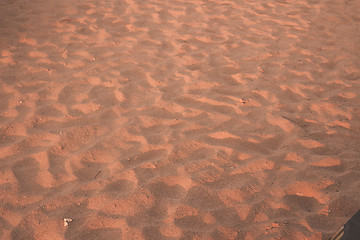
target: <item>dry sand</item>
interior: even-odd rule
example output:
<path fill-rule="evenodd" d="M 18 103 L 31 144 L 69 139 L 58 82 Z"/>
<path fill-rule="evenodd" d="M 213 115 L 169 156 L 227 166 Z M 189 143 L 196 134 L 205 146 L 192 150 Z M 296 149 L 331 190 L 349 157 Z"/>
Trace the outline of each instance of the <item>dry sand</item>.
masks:
<path fill-rule="evenodd" d="M 360 197 L 360 99 L 360 0 L 171 0 L 70 0 L 1 0 L 0 8 L 0 238 L 17 240 L 102 239 L 258 239 L 328 239 L 359 209 Z"/>

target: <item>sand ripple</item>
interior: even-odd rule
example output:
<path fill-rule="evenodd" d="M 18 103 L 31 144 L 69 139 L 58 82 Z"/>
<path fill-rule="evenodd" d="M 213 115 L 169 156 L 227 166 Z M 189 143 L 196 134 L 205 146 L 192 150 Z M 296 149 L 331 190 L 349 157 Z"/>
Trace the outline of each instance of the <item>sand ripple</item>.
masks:
<path fill-rule="evenodd" d="M 196 0 L 192 1 L 89 0 L 33 1 L 18 0 L 0 2 L 0 159 L 0 239 L 7 239 L 302 239 L 327 239 L 358 210 L 360 178 L 359 151 L 360 107 L 360 48 L 359 1 L 278 0 L 260 1 L 231 0 L 223 1 Z"/>

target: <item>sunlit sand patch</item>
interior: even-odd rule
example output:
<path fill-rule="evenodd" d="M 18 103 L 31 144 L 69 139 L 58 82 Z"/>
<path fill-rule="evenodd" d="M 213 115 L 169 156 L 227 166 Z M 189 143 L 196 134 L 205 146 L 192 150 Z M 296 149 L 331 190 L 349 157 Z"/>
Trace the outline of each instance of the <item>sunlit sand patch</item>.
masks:
<path fill-rule="evenodd" d="M 247 107 L 261 107 L 262 105 L 262 104 L 253 98 L 248 98 L 247 100 L 246 98 L 245 105 Z"/>
<path fill-rule="evenodd" d="M 280 87 L 283 91 L 288 90 L 299 95 L 304 98 L 306 98 L 306 94 L 303 93 L 302 90 L 297 87 L 295 87 L 287 85 L 280 85 Z"/>
<path fill-rule="evenodd" d="M 142 31 L 146 31 L 146 28 L 142 28 L 136 27 L 132 24 L 130 23 L 126 25 L 126 29 L 127 28 L 129 32 L 135 32 Z"/>
<path fill-rule="evenodd" d="M 97 12 L 95 5 L 92 9 L 91 7 L 88 11 L 87 9 L 86 13 L 87 15 L 91 15 Z"/>
<path fill-rule="evenodd" d="M 100 77 L 92 76 L 90 76 L 85 79 L 92 85 L 101 85 L 102 83 L 102 81 Z"/>
<path fill-rule="evenodd" d="M 237 136 L 225 131 L 218 131 L 220 132 L 210 133 L 209 136 L 211 137 L 220 139 L 233 138 L 241 139 L 241 137 Z"/>
<path fill-rule="evenodd" d="M 169 112 L 179 114 L 178 116 L 180 117 L 181 115 L 185 117 L 190 117 L 198 115 L 201 111 L 200 110 L 192 109 L 186 109 L 182 106 L 174 102 L 170 102 L 164 101 L 160 95 L 159 93 L 159 96 L 157 96 L 155 101 L 157 106 L 163 110 L 167 112 Z M 179 121 L 179 118 L 175 119 L 168 120 L 169 122 L 167 123 L 174 122 L 173 120 Z M 158 91 L 156 88 L 153 92 L 156 94 Z"/>
<path fill-rule="evenodd" d="M 352 114 L 339 108 L 340 107 L 336 104 L 324 102 L 320 103 L 315 103 L 311 104 L 311 109 L 321 115 L 326 115 L 335 116 L 340 115 L 345 117 L 350 120 L 352 119 Z"/>
<path fill-rule="evenodd" d="M 83 50 L 79 50 L 75 52 L 72 54 L 79 56 L 89 59 L 93 58 L 92 57 L 88 51 Z"/>
<path fill-rule="evenodd" d="M 50 188 L 55 186 L 58 184 L 54 184 L 57 182 L 52 174 L 47 170 L 42 170 L 44 171 L 40 171 L 36 177 L 36 183 L 43 187 L 48 188 Z"/>
<path fill-rule="evenodd" d="M 32 155 L 32 156 L 39 164 L 39 170 L 41 171 L 48 170 L 49 168 L 48 156 L 47 152 L 41 152 L 37 153 Z"/>
<path fill-rule="evenodd" d="M 180 166 L 177 170 L 179 174 L 178 176 L 165 176 L 157 178 L 157 181 L 162 182 L 166 182 L 166 184 L 170 186 L 179 185 L 185 189 L 187 192 L 191 187 L 195 186 L 192 180 L 186 171 L 185 168 L 181 167 Z"/>
<path fill-rule="evenodd" d="M 200 170 L 202 169 L 196 170 L 196 182 L 200 184 L 211 183 L 215 183 L 221 179 L 222 177 L 223 171 L 219 171 L 213 166 L 209 166 L 207 170 Z M 191 172 L 191 170 L 188 171 Z"/>
<path fill-rule="evenodd" d="M 132 147 L 131 142 L 135 142 L 147 145 L 147 142 L 145 137 L 140 135 L 136 135 L 130 132 L 127 129 L 123 128 L 119 128 L 121 129 L 117 129 L 112 136 L 111 139 L 114 143 L 117 143 L 126 149 Z"/>
<path fill-rule="evenodd" d="M 56 23 L 56 27 L 57 27 L 54 31 L 58 32 L 59 33 L 72 33 L 76 32 L 77 27 L 70 22 L 72 21 L 61 21 L 63 22 Z M 73 36 L 73 34 L 69 34 L 72 36 Z"/>
<path fill-rule="evenodd" d="M 279 172 L 282 172 L 295 171 L 295 169 L 290 167 L 285 166 L 281 166 L 279 170 Z"/>
<path fill-rule="evenodd" d="M 323 147 L 324 145 L 325 144 L 321 143 L 318 141 L 310 139 L 300 139 L 296 141 L 298 142 L 303 146 L 307 148 L 313 149 L 314 148 Z"/>
<path fill-rule="evenodd" d="M 332 127 L 337 126 L 343 127 L 349 129 L 351 129 L 351 126 L 349 122 L 346 122 L 337 120 L 335 121 L 334 121 L 330 123 L 327 124 L 327 125 Z"/>
<path fill-rule="evenodd" d="M 211 213 L 207 212 L 203 218 L 204 223 L 209 224 L 215 224 L 217 220 L 216 219 Z"/>
<path fill-rule="evenodd" d="M 256 134 L 256 136 L 263 140 L 272 139 L 270 138 L 274 138 L 278 135 L 272 134 Z"/>
<path fill-rule="evenodd" d="M 228 107 L 233 108 L 234 112 L 241 114 L 243 113 L 239 108 L 232 104 L 231 104 L 224 102 L 217 101 L 213 99 L 205 97 L 202 97 L 197 99 L 198 102 L 212 105 L 218 107 Z"/>
<path fill-rule="evenodd" d="M 152 15 L 151 13 L 152 19 L 153 19 L 155 23 L 161 24 L 162 21 L 161 20 L 159 16 L 159 13 L 153 13 Z"/>
<path fill-rule="evenodd" d="M 28 65 L 25 66 L 25 67 L 29 73 L 35 74 L 43 72 L 50 76 L 51 76 L 54 71 L 54 70 L 48 68 L 40 67 L 35 67 Z"/>
<path fill-rule="evenodd" d="M 240 167 L 231 173 L 231 174 L 246 173 L 253 173 L 260 172 L 263 178 L 266 175 L 261 173 L 265 171 L 265 170 L 269 170 L 273 169 L 275 163 L 267 159 L 258 159 L 260 160 L 256 160 L 249 163 Z"/>
<path fill-rule="evenodd" d="M 319 121 L 312 119 L 304 118 L 303 120 L 306 122 L 311 123 L 318 124 L 319 122 Z"/>
<path fill-rule="evenodd" d="M 304 162 L 304 160 L 302 156 L 297 153 L 293 152 L 289 153 L 288 153 L 285 158 L 284 161 L 302 162 Z"/>
<path fill-rule="evenodd" d="M 2 61 L 6 61 L 6 59 L 11 59 L 13 61 L 12 55 L 13 55 L 10 50 L 2 50 L 1 52 L 1 56 L 3 57 Z"/>
<path fill-rule="evenodd" d="M 147 162 L 149 163 L 145 163 L 141 165 L 142 168 L 147 169 L 156 169 L 157 167 L 157 162 Z"/>
<path fill-rule="evenodd" d="M 253 91 L 253 92 L 258 94 L 268 101 L 272 103 L 277 103 L 278 101 L 278 99 L 275 94 L 273 94 L 268 91 Z"/>
<path fill-rule="evenodd" d="M 247 45 L 255 48 L 258 49 L 266 48 L 266 45 L 268 44 L 258 42 L 250 41 L 252 40 L 243 39 L 242 42 Z"/>
<path fill-rule="evenodd" d="M 9 124 L 0 128 L 0 136 L 3 135 L 10 136 L 14 136 L 18 135 L 23 136 L 27 136 L 26 131 L 27 133 L 26 125 L 23 123 L 19 123 L 19 122 L 17 123 Z"/>
<path fill-rule="evenodd" d="M 314 78 L 311 74 L 311 73 L 306 71 L 302 71 L 290 70 L 291 73 L 297 76 L 304 77 L 304 75 L 307 79 L 311 80 L 314 80 Z"/>
<path fill-rule="evenodd" d="M 21 34 L 19 38 L 19 42 L 22 43 L 24 43 L 32 46 L 36 46 L 38 44 L 36 39 L 34 38 L 28 38 L 25 34 Z"/>
<path fill-rule="evenodd" d="M 249 205 L 243 202 L 237 202 L 234 206 L 234 207 L 237 211 L 237 215 L 241 218 L 240 219 L 244 220 L 249 216 L 252 206 Z"/>
<path fill-rule="evenodd" d="M 297 182 L 290 184 L 284 191 L 288 194 L 293 194 L 298 196 L 315 197 L 319 202 L 324 204 L 325 203 L 329 201 L 329 196 L 325 193 L 324 193 L 323 189 L 334 183 L 332 181 L 314 182 L 303 182 L 297 181 Z"/>
<path fill-rule="evenodd" d="M 346 86 L 345 82 L 344 81 L 339 79 L 337 79 L 329 81 L 329 84 L 337 84 L 343 86 L 345 85 Z"/>
<path fill-rule="evenodd" d="M 120 102 L 122 102 L 125 98 L 121 91 L 119 91 L 115 90 L 114 92 L 116 99 Z"/>
<path fill-rule="evenodd" d="M 0 171 L 0 185 L 7 184 L 7 183 L 12 184 L 10 183 L 15 184 L 16 184 L 17 180 L 14 175 L 13 171 L 9 170 L 2 170 L 4 171 Z"/>
<path fill-rule="evenodd" d="M 160 81 L 153 77 L 152 78 L 152 74 L 148 73 L 145 73 L 147 81 L 151 86 L 155 88 L 159 88 L 165 86 L 166 86 L 166 84 Z M 125 79 L 124 79 L 124 80 L 128 81 Z"/>
<path fill-rule="evenodd" d="M 35 61 L 37 62 L 35 63 L 44 64 L 53 64 L 54 62 L 49 59 L 40 59 Z M 48 68 L 48 72 L 49 71 L 52 69 Z"/>
<path fill-rule="evenodd" d="M 110 37 L 111 39 L 111 34 L 109 34 L 105 29 L 101 29 L 96 31 L 97 33 L 97 43 L 99 44 L 105 42 L 105 40 L 109 39 Z"/>
<path fill-rule="evenodd" d="M 16 109 L 7 109 L 7 110 L 1 113 L 0 112 L 0 116 L 12 118 L 10 117 L 16 117 L 20 114 L 19 113 Z"/>
<path fill-rule="evenodd" d="M 339 94 L 340 97 L 351 99 L 356 98 L 358 95 L 353 92 L 347 92 Z"/>
<path fill-rule="evenodd" d="M 196 209 L 190 206 L 186 205 L 180 205 L 176 210 L 175 216 L 177 217 L 175 218 L 183 218 L 189 216 L 194 216 L 198 215 L 199 211 Z"/>
<path fill-rule="evenodd" d="M 326 133 L 329 135 L 332 135 L 337 133 L 337 131 L 333 129 L 333 127 L 331 127 L 331 129 L 327 128 L 326 127 L 327 131 Z"/>
<path fill-rule="evenodd" d="M 291 133 L 295 128 L 295 124 L 292 122 L 282 117 L 273 115 L 268 115 L 267 117 L 267 121 L 271 124 L 277 126 L 278 126 L 287 133 Z"/>
<path fill-rule="evenodd" d="M 308 85 L 301 84 L 297 83 L 299 84 L 295 84 L 295 87 L 299 89 L 305 90 L 309 90 L 314 92 L 317 91 L 324 91 L 324 89 L 323 88 L 318 86 Z"/>
<path fill-rule="evenodd" d="M 310 165 L 324 167 L 328 167 L 337 166 L 341 164 L 341 160 L 337 158 L 329 157 L 328 157 L 313 163 Z"/>
<path fill-rule="evenodd" d="M 13 60 L 12 56 L 7 56 L 9 57 L 5 57 L 1 59 L 0 57 L 0 63 L 5 64 L 14 65 L 15 63 L 14 58 Z"/>
<path fill-rule="evenodd" d="M 200 171 L 206 168 L 211 169 L 213 169 L 213 173 L 212 173 L 209 171 L 205 173 L 205 174 L 209 173 L 209 177 L 211 175 L 216 176 L 214 175 L 219 176 L 216 172 L 220 173 L 224 172 L 224 169 L 223 169 L 212 162 L 212 161 L 203 160 L 201 161 L 196 161 L 188 163 L 185 168 L 187 173 L 192 173 Z"/>
<path fill-rule="evenodd" d="M 185 89 L 189 90 L 187 91 L 192 90 L 205 89 L 209 89 L 213 88 L 217 86 L 219 86 L 219 84 L 218 83 L 202 81 L 201 80 L 197 80 L 195 83 L 190 86 L 185 86 Z M 183 79 L 187 80 L 191 80 L 187 77 Z M 197 75 L 196 73 L 195 76 Z"/>
<path fill-rule="evenodd" d="M 258 144 L 262 142 L 261 141 L 257 139 L 253 138 L 248 138 L 247 141 L 249 142 Z"/>
<path fill-rule="evenodd" d="M 182 142 L 177 145 L 175 145 L 173 151 L 169 157 L 172 156 L 175 161 L 178 159 L 189 157 L 193 153 L 197 150 L 203 148 L 204 148 L 208 149 L 208 145 L 204 143 L 191 139 L 187 139 L 187 140 Z"/>
<path fill-rule="evenodd" d="M 209 117 L 213 122 L 215 124 L 220 124 L 224 122 L 228 121 L 232 119 L 232 117 L 226 114 L 212 113 L 211 114 L 210 112 Z"/>
<path fill-rule="evenodd" d="M 246 153 L 240 152 L 239 154 L 238 152 L 237 159 L 238 159 L 242 161 L 245 160 L 249 159 L 253 157 L 252 155 Z"/>
<path fill-rule="evenodd" d="M 247 84 L 248 81 L 244 78 L 243 74 L 239 73 L 231 75 L 235 80 L 241 84 Z"/>
<path fill-rule="evenodd" d="M 13 225 L 11 226 L 16 226 L 20 223 L 23 218 L 22 214 L 18 212 L 12 211 L 11 211 L 8 209 L 2 207 L 0 210 L 1 218 L 2 216 L 3 221 L 6 221 L 7 223 Z M 10 200 L 9 198 L 8 200 Z"/>
<path fill-rule="evenodd" d="M 88 114 L 92 112 L 94 112 L 100 109 L 101 106 L 98 106 L 100 105 L 93 102 L 88 102 L 90 103 L 79 104 L 73 105 L 73 109 L 76 109 L 86 114 Z"/>
<path fill-rule="evenodd" d="M 72 69 L 80 68 L 85 66 L 87 64 L 82 60 L 69 60 L 71 61 L 67 61 L 65 64 L 66 67 Z"/>
<path fill-rule="evenodd" d="M 31 57 L 38 58 L 44 58 L 49 57 L 47 56 L 49 55 L 44 52 L 36 51 L 32 51 L 27 54 Z"/>

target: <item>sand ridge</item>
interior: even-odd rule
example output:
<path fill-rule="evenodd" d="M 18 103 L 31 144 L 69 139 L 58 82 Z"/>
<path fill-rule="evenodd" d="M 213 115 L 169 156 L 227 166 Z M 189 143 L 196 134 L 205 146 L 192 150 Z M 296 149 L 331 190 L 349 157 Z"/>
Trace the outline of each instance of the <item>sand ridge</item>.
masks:
<path fill-rule="evenodd" d="M 327 239 L 358 210 L 359 193 L 360 87 L 360 30 L 358 1 L 328 0 L 213 1 L 207 0 L 183 1 L 95 0 L 33 1 L 16 0 L 0 2 L 0 170 L 0 239 L 283 239 Z"/>

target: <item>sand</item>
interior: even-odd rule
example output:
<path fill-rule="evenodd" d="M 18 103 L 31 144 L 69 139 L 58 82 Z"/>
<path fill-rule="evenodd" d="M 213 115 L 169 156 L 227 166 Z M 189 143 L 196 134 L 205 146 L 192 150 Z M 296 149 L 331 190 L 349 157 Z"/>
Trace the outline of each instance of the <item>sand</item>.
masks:
<path fill-rule="evenodd" d="M 214 239 L 292 239 L 328 239 L 359 209 L 360 169 L 360 1 L 354 0 L 216 0 L 151 1 L 131 0 L 3 0 L 0 4 L 0 238 L 17 240 L 104 239 Z"/>

